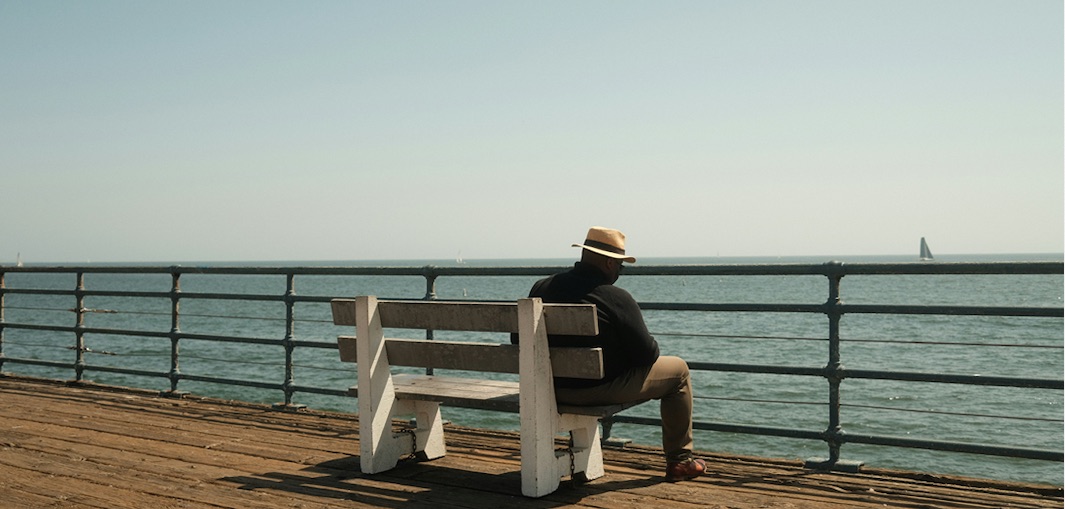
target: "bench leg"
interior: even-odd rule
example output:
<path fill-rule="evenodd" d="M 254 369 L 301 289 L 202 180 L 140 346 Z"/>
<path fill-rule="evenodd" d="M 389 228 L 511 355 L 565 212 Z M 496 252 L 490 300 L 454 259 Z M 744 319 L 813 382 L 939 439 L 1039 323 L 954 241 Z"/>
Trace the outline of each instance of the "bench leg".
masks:
<path fill-rule="evenodd" d="M 556 432 L 569 432 L 571 440 L 571 447 L 569 451 L 555 451 L 554 446 L 554 435 L 535 438 L 535 434 L 522 432 L 522 456 L 523 494 L 532 497 L 541 497 L 556 490 L 562 477 L 581 475 L 586 482 L 599 478 L 605 475 L 598 416 L 563 414 L 558 416 Z"/>
<path fill-rule="evenodd" d="M 376 427 L 363 428 L 360 418 L 360 439 L 376 444 L 373 448 L 364 447 L 360 460 L 362 472 L 369 474 L 382 472 L 394 468 L 401 459 L 422 453 L 426 459 L 436 459 L 444 456 L 446 451 L 441 415 L 439 409 L 439 403 L 419 401 L 395 401 L 387 419 L 379 421 Z M 413 432 L 393 433 L 391 424 L 394 417 L 414 414 L 417 418 L 417 427 Z M 369 433 L 363 435 L 364 430 Z"/>
<path fill-rule="evenodd" d="M 387 411 L 382 411 L 375 414 L 368 414 L 360 413 L 359 418 L 360 453 L 360 465 L 362 473 L 373 474 L 389 470 L 395 467 L 404 449 L 409 453 L 411 449 L 409 439 L 405 440 L 407 444 L 405 448 L 400 442 L 404 442 L 401 436 L 399 441 L 392 431 L 391 412 Z"/>
<path fill-rule="evenodd" d="M 521 444 L 521 458 L 522 494 L 528 497 L 541 497 L 557 490 L 563 471 L 561 467 L 562 461 L 556 454 L 554 447 L 554 434 L 550 432 L 538 435 L 527 431 L 523 425 L 520 438 Z M 564 472 L 569 472 L 567 467 Z"/>
<path fill-rule="evenodd" d="M 372 474 L 389 470 L 395 466 L 401 454 L 399 445 L 392 431 L 392 419 L 398 407 L 404 406 L 396 398 L 388 362 L 376 298 L 363 296 L 356 299 L 356 314 L 358 343 L 356 347 L 358 363 L 358 410 L 360 446 L 360 465 L 363 473 Z M 407 453 L 411 452 L 409 439 Z"/>
<path fill-rule="evenodd" d="M 573 474 L 583 474 L 585 480 L 593 480 L 601 477 L 605 474 L 603 463 L 598 417 L 581 415 L 565 414 L 559 416 L 560 431 L 569 431 L 571 439 L 571 449 L 573 457 L 572 464 Z"/>
<path fill-rule="evenodd" d="M 521 299 L 518 304 L 519 333 L 520 425 L 522 494 L 529 497 L 541 497 L 556 490 L 561 479 L 554 443 L 558 420 L 553 386 L 551 382 L 551 368 L 546 325 L 543 314 L 543 305 L 539 299 Z"/>
<path fill-rule="evenodd" d="M 440 404 L 436 402 L 418 401 L 414 405 L 417 424 L 415 449 L 424 455 L 425 459 L 430 460 L 442 457 L 446 454 L 446 449 L 441 414 L 439 408 Z"/>

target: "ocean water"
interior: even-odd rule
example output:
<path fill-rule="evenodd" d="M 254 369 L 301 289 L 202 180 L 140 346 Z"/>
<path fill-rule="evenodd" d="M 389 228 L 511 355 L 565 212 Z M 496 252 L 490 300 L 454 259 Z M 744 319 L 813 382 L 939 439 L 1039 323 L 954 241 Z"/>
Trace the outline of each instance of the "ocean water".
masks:
<path fill-rule="evenodd" d="M 1060 379 L 1063 372 L 1063 324 L 1061 318 L 851 315 L 841 321 L 842 361 L 845 368 Z M 1055 450 L 1063 448 L 1063 391 L 847 379 L 842 385 L 842 426 L 846 432 Z M 646 311 L 645 318 L 663 353 L 701 362 L 822 367 L 828 362 L 826 317 L 793 313 Z M 820 431 L 827 427 L 828 382 L 815 377 L 694 371 L 695 420 Z M 1062 307 L 1063 277 L 1059 275 L 958 275 L 846 276 L 840 285 L 845 304 L 891 304 Z M 641 302 L 762 303 L 821 304 L 827 299 L 827 280 L 822 276 L 624 276 L 617 282 Z M 870 466 L 1062 485 L 1062 463 L 851 444 L 842 447 L 842 459 L 860 461 Z M 284 303 L 250 300 L 182 299 L 181 332 L 277 340 L 286 337 Z M 186 339 L 180 344 L 182 374 L 281 383 L 284 379 L 284 350 L 275 344 L 250 344 Z M 164 373 L 170 370 L 170 342 L 166 338 L 88 333 L 86 362 L 93 366 L 115 366 Z M 86 327 L 166 332 L 170 330 L 170 299 L 92 296 L 86 298 Z M 342 297 L 369 293 L 385 298 L 421 298 L 427 292 L 422 276 L 299 276 L 295 280 L 296 295 Z M 714 452 L 801 459 L 827 456 L 827 445 L 818 441 L 696 431 L 696 448 Z M 439 299 L 511 300 L 525 295 L 536 276 L 445 276 L 434 286 Z M 341 389 L 355 383 L 355 367 L 340 363 L 334 349 L 299 347 L 294 353 L 294 378 L 297 385 Z M 6 357 L 74 361 L 74 333 L 5 328 L 3 352 Z M 10 322 L 74 326 L 73 296 L 7 294 L 4 319 Z M 207 275 L 185 274 L 181 280 L 182 292 L 282 295 L 287 288 L 284 275 Z M 297 303 L 294 339 L 327 343 L 350 331 L 332 325 L 328 304 Z M 167 292 L 172 282 L 168 274 L 91 274 L 85 274 L 86 290 Z M 283 400 L 281 391 L 184 380 L 178 389 L 215 397 L 270 403 Z M 445 408 L 445 417 L 459 425 L 516 430 L 516 415 Z M 74 289 L 73 274 L 8 273 L 7 288 Z M 85 378 L 101 383 L 168 390 L 167 379 L 90 371 Z M 641 259 L 641 265 L 749 263 L 824 263 L 824 259 L 708 259 Z M 355 399 L 297 392 L 294 402 L 322 409 L 355 412 Z M 645 445 L 661 444 L 657 428 L 618 423 L 612 433 Z M 63 379 L 74 378 L 71 369 L 4 363 L 4 372 Z M 466 265 L 568 267 L 570 260 L 470 260 Z M 941 257 L 941 261 L 1061 261 L 1061 255 L 1032 256 Z M 392 266 L 455 265 L 456 261 L 321 262 L 317 265 Z M 625 415 L 657 417 L 657 402 L 631 408 Z M 845 258 L 849 262 L 910 262 L 910 258 Z M 465 334 L 436 332 L 436 339 L 470 338 Z M 425 337 L 417 331 L 392 331 L 394 336 Z M 501 335 L 481 334 L 476 339 L 506 341 Z M 306 262 L 269 265 L 304 266 Z"/>

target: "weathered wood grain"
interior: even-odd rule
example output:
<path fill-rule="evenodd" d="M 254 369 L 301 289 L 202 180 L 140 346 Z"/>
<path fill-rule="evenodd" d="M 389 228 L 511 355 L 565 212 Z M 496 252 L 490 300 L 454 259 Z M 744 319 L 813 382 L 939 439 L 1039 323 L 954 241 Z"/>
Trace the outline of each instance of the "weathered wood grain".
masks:
<path fill-rule="evenodd" d="M 502 507 L 644 508 L 827 509 L 889 507 L 920 508 L 1061 508 L 1062 488 L 870 469 L 856 475 L 805 471 L 799 462 L 702 453 L 710 465 L 710 476 L 676 484 L 663 482 L 661 450 L 633 447 L 605 450 L 607 477 L 585 484 L 567 482 L 556 492 L 535 501 L 520 497 L 519 444 L 516 433 L 449 426 L 449 454 L 433 462 L 407 461 L 391 471 L 370 476 L 358 472 L 356 420 L 351 414 L 320 412 L 280 412 L 265 406 L 199 398 L 168 399 L 151 392 L 59 383 L 0 375 L 0 507 L 27 508 L 293 508 L 414 508 L 495 509 Z"/>

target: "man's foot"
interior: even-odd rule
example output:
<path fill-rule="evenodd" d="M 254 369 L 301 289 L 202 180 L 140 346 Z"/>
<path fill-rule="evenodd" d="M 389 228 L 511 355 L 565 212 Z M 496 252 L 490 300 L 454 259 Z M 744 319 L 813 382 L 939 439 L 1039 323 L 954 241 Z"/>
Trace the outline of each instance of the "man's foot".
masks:
<path fill-rule="evenodd" d="M 666 477 L 667 481 L 674 482 L 693 479 L 704 474 L 706 470 L 706 465 L 704 461 L 700 459 L 689 458 L 689 459 L 679 462 L 667 464 L 666 473 Z"/>

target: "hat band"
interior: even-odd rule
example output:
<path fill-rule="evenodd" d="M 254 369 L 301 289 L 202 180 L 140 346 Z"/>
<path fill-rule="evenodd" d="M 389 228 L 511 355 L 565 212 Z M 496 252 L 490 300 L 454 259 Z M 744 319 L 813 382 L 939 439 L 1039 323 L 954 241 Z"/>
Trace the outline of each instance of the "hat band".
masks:
<path fill-rule="evenodd" d="M 588 239 L 585 240 L 585 245 L 589 247 L 593 247 L 599 249 L 623 255 L 625 254 L 625 250 L 609 244 Z"/>

